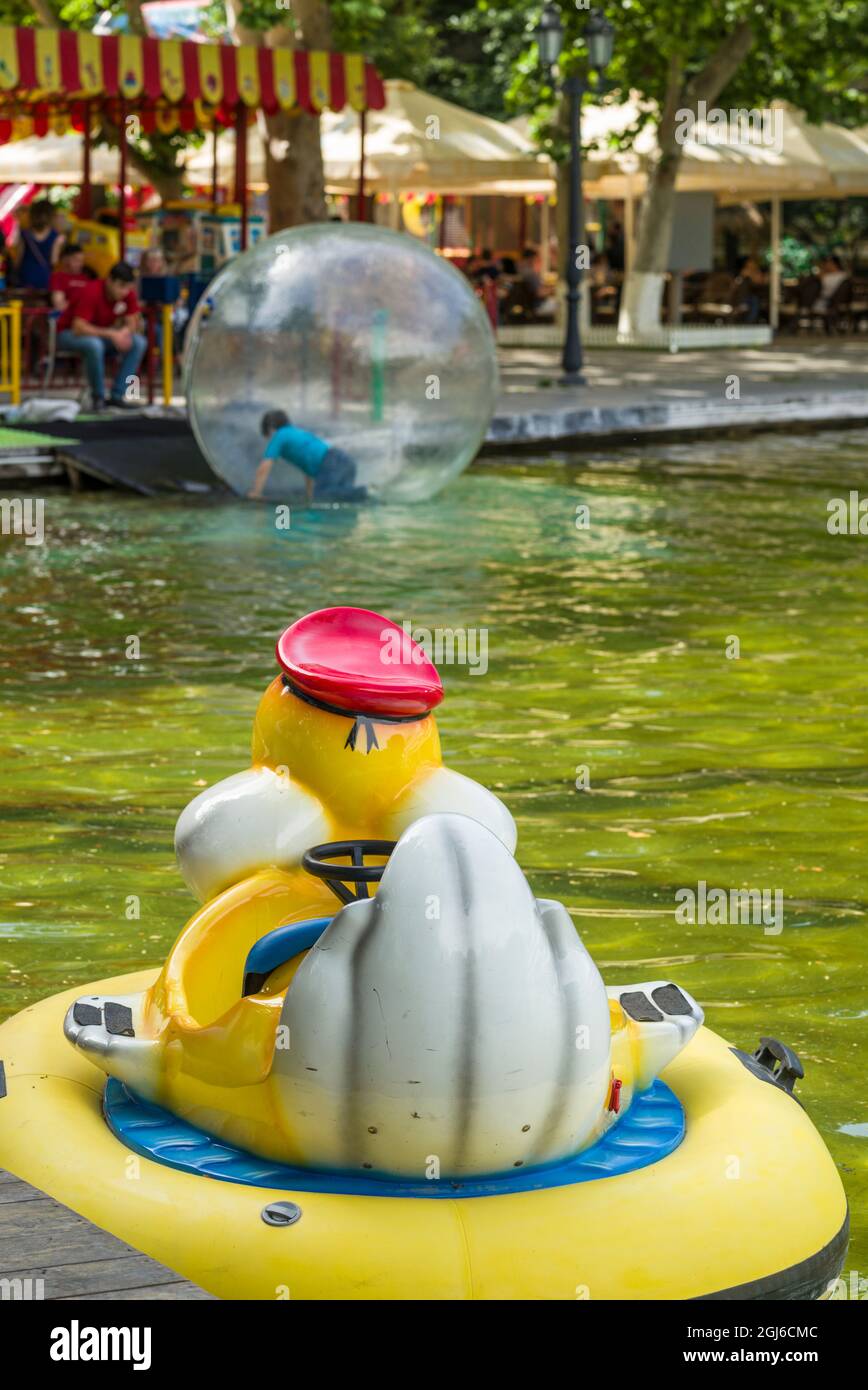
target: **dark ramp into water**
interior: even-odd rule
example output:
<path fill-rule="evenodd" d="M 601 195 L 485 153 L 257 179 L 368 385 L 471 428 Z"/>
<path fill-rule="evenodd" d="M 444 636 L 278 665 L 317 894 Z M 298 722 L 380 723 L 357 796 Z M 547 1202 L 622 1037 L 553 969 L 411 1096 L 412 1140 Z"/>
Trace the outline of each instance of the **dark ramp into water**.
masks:
<path fill-rule="evenodd" d="M 146 495 L 174 492 L 204 494 L 223 494 L 227 489 L 210 469 L 187 422 L 182 419 L 148 417 L 131 413 L 76 421 L 39 422 L 31 427 L 41 436 L 58 436 L 58 457 L 84 473 L 106 484 Z"/>

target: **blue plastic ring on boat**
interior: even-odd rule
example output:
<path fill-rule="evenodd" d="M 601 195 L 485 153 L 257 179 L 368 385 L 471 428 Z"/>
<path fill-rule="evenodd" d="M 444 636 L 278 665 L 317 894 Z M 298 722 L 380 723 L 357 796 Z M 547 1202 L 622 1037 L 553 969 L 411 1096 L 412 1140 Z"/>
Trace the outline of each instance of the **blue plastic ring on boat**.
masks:
<path fill-rule="evenodd" d="M 625 1115 L 596 1143 L 578 1155 L 551 1166 L 461 1181 L 396 1179 L 386 1175 L 325 1172 L 271 1162 L 216 1139 L 157 1106 L 139 1098 L 115 1078 L 108 1079 L 102 1107 L 110 1129 L 127 1148 L 158 1163 L 200 1176 L 246 1185 L 297 1192 L 318 1192 L 362 1196 L 430 1198 L 471 1198 L 541 1190 L 622 1175 L 656 1163 L 677 1148 L 685 1134 L 685 1113 L 675 1093 L 658 1078 L 648 1090 L 637 1095 Z"/>

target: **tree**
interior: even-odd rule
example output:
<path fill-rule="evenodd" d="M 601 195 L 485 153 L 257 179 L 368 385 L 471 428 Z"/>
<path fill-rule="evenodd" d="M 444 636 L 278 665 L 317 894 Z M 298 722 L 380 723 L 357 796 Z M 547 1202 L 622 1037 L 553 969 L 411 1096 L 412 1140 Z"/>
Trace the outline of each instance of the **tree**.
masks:
<path fill-rule="evenodd" d="M 228 0 L 211 10 L 212 26 L 220 27 L 219 12 L 224 10 L 227 29 L 234 42 L 313 50 L 320 49 L 364 53 L 386 77 L 425 73 L 441 50 L 440 17 L 431 13 L 452 8 L 443 0 L 276 0 Z M 319 118 L 308 113 L 279 112 L 261 119 L 268 185 L 271 230 L 324 218 L 326 209 Z"/>
<path fill-rule="evenodd" d="M 324 219 L 326 210 L 323 168 L 318 117 L 307 112 L 289 113 L 280 111 L 272 115 L 264 115 L 262 133 L 269 190 L 269 217 L 271 230 Z M 328 49 L 332 47 L 331 14 L 326 0 L 286 0 L 277 10 L 287 18 L 276 25 L 273 0 L 226 0 L 225 8 L 229 33 L 235 43 L 306 49 Z"/>
<path fill-rule="evenodd" d="M 657 154 L 650 175 L 642 211 L 633 266 L 622 296 L 621 329 L 640 332 L 657 325 L 675 210 L 675 187 L 684 148 L 684 132 L 691 117 L 696 120 L 703 102 L 710 110 L 718 101 L 725 110 L 756 109 L 780 98 L 792 102 L 814 121 L 833 120 L 854 126 L 867 120 L 865 78 L 867 47 L 863 0 L 842 0 L 830 7 L 825 0 L 742 0 L 630 0 L 629 5 L 606 0 L 599 6 L 615 26 L 615 54 L 607 79 L 610 92 L 620 100 L 633 91 L 648 105 L 647 119 L 657 124 Z M 540 76 L 535 51 L 528 45 L 515 64 L 511 97 L 544 109 L 553 99 Z M 584 62 L 582 31 L 587 18 L 586 8 L 563 8 L 569 48 L 562 68 L 568 71 Z M 635 129 L 627 134 L 627 144 L 639 131 Z"/>
<path fill-rule="evenodd" d="M 408 76 L 442 96 L 503 117 L 511 60 L 518 52 L 525 22 L 511 11 L 485 5 L 462 7 L 453 0 L 213 0 L 205 16 L 205 26 L 212 40 L 268 46 L 360 52 L 372 60 L 384 76 Z M 264 146 L 272 230 L 325 217 L 324 179 L 318 118 L 305 112 L 281 113 L 259 117 Z M 35 17 L 39 25 L 91 29 L 99 13 L 106 8 L 125 15 L 131 32 L 146 33 L 141 0 L 22 0 L 0 0 L 0 13 L 6 22 L 19 24 Z M 165 199 L 180 196 L 184 178 L 176 166 L 177 153 L 202 135 L 178 133 L 170 136 L 156 134 L 128 142 L 130 159 Z M 105 121 L 97 137 L 116 145 L 119 133 Z"/>
<path fill-rule="evenodd" d="M 218 41 L 229 38 L 232 42 L 328 50 L 333 47 L 332 10 L 342 17 L 345 31 L 352 33 L 351 16 L 369 26 L 381 10 L 375 0 L 337 0 L 332 6 L 325 0 L 215 0 L 207 17 L 212 37 Z M 262 118 L 272 229 L 325 217 L 325 200 L 318 118 L 305 112 L 279 113 Z M 103 9 L 125 14 L 130 32 L 143 35 L 147 32 L 140 0 L 109 0 L 108 4 L 87 0 L 2 0 L 0 14 L 5 22 L 19 25 L 35 19 L 41 26 L 90 29 Z M 202 135 L 178 133 L 172 135 L 154 134 L 128 141 L 129 161 L 154 185 L 164 200 L 179 197 L 183 190 L 183 172 L 177 168 L 177 154 Z M 119 143 L 119 132 L 105 119 L 96 138 L 114 146 Z"/>
<path fill-rule="evenodd" d="M 107 8 L 123 9 L 127 15 L 132 32 L 142 34 L 146 32 L 140 0 L 122 0 L 122 4 L 106 5 L 90 0 L 71 0 L 64 6 L 57 6 L 50 0 L 4 0 L 0 7 L 0 20 L 6 24 L 21 26 L 35 19 L 40 27 L 53 28 L 91 29 L 101 11 Z M 188 139 L 185 135 L 166 135 L 155 133 L 150 136 L 128 141 L 129 162 L 153 185 L 164 200 L 179 197 L 183 189 L 183 173 L 176 168 L 178 150 L 186 146 Z M 118 146 L 120 132 L 104 118 L 95 136 L 95 142 Z"/>
<path fill-rule="evenodd" d="M 414 7 L 401 0 L 384 0 L 381 22 L 377 26 L 361 24 L 356 16 L 350 28 L 340 17 L 345 9 L 355 16 L 358 5 L 335 0 L 336 31 L 341 38 L 340 47 L 353 47 L 367 53 L 385 77 L 409 77 L 424 91 L 502 121 L 515 114 L 508 97 L 515 63 L 527 43 L 527 16 L 522 8 L 481 3 L 463 5 L 454 0 L 420 0 Z"/>
<path fill-rule="evenodd" d="M 139 0 L 123 0 L 122 4 L 107 5 L 88 0 L 71 0 L 64 6 L 57 6 L 50 0 L 4 0 L 0 7 L 0 22 L 15 26 L 28 25 L 35 20 L 41 28 L 91 29 L 101 11 L 107 8 L 126 10 L 133 32 L 144 34 L 145 30 Z M 128 140 L 129 161 L 146 177 L 164 199 L 179 197 L 183 188 L 183 174 L 176 167 L 178 150 L 186 146 L 189 138 L 181 134 L 165 135 L 156 133 L 138 140 Z M 95 142 L 118 146 L 120 132 L 104 118 L 95 134 Z"/>

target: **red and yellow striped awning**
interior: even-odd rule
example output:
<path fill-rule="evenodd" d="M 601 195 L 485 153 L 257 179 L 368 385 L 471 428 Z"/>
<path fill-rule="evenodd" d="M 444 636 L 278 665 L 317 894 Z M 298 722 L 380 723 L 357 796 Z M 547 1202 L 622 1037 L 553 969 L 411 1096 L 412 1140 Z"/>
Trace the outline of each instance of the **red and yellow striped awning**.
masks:
<path fill-rule="evenodd" d="M 53 113 L 72 111 L 87 101 L 96 106 L 122 101 L 156 126 L 173 125 L 167 108 L 179 108 L 186 118 L 174 117 L 174 125 L 195 125 L 205 109 L 217 120 L 240 105 L 267 112 L 305 110 L 317 114 L 327 107 L 337 111 L 348 105 L 358 111 L 383 108 L 385 101 L 383 84 L 374 67 L 360 55 L 196 43 L 121 35 L 98 36 L 89 32 L 0 26 L 0 115 L 30 115 L 48 130 Z"/>

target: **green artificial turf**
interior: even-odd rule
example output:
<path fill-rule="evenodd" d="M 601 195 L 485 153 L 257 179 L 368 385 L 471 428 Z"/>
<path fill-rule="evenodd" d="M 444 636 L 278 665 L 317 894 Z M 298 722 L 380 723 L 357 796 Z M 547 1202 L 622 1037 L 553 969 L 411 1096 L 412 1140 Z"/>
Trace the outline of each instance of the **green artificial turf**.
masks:
<path fill-rule="evenodd" d="M 18 452 L 22 449 L 46 448 L 77 443 L 76 439 L 40 433 L 34 430 L 22 430 L 0 425 L 0 453 L 7 451 L 13 451 Z"/>

